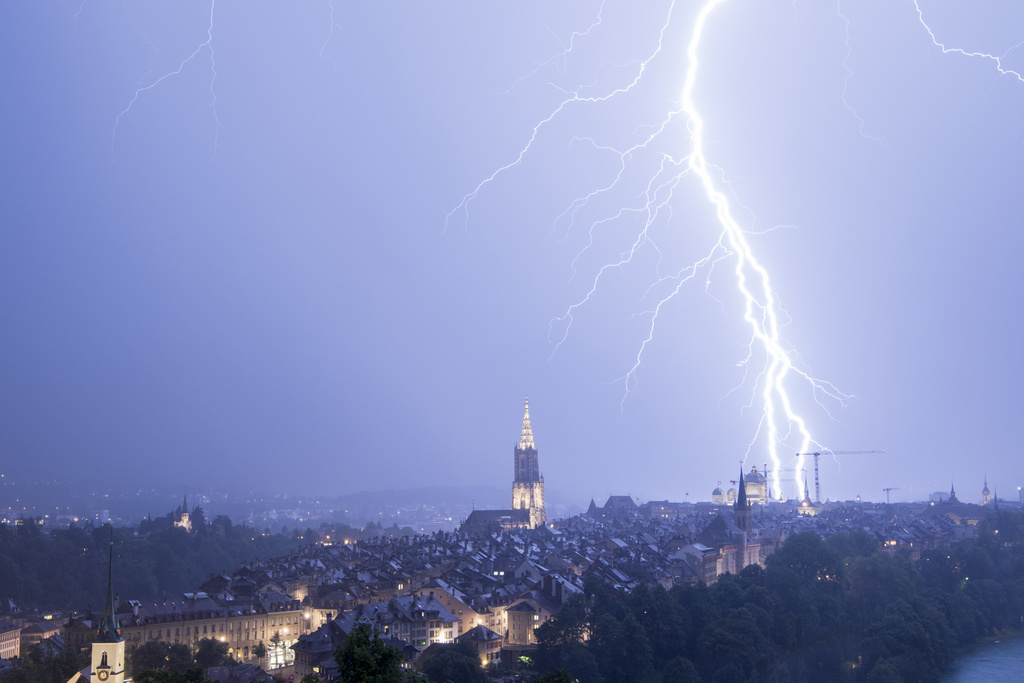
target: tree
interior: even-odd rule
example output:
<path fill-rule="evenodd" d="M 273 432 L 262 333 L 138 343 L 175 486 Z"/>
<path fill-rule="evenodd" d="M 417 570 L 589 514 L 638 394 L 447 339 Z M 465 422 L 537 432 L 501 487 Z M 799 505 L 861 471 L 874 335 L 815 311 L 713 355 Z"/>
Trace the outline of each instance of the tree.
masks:
<path fill-rule="evenodd" d="M 233 661 L 229 654 L 229 648 L 226 642 L 224 642 L 209 638 L 204 638 L 199 641 L 195 655 L 195 662 L 205 669 L 215 666 L 226 666 L 232 664 Z"/>
<path fill-rule="evenodd" d="M 282 638 L 279 631 L 275 631 L 271 637 L 270 642 L 272 647 L 271 650 L 273 654 L 273 660 L 277 662 L 278 665 L 283 666 Z"/>
<path fill-rule="evenodd" d="M 364 623 L 356 626 L 345 640 L 343 646 L 336 651 L 335 658 L 339 667 L 339 678 L 342 683 L 402 683 L 408 679 L 401 667 L 403 657 L 402 653 L 379 638 L 379 633 L 368 624 Z"/>
<path fill-rule="evenodd" d="M 143 671 L 136 675 L 133 679 L 136 683 L 211 683 L 210 679 L 206 676 L 203 668 L 198 665 L 194 665 L 181 672 L 171 672 L 164 670 L 149 670 Z"/>
<path fill-rule="evenodd" d="M 134 677 L 141 672 L 159 670 L 180 672 L 192 664 L 191 655 L 185 647 L 184 658 L 179 646 L 172 654 L 172 646 L 162 641 L 156 640 L 149 640 L 137 645 L 130 646 L 127 650 L 128 670 Z"/>
<path fill-rule="evenodd" d="M 215 533 L 224 536 L 230 535 L 232 530 L 232 523 L 229 517 L 225 515 L 217 515 L 214 519 L 211 525 L 211 530 Z"/>
<path fill-rule="evenodd" d="M 827 544 L 816 533 L 806 532 L 790 536 L 781 547 L 768 557 L 768 567 L 787 568 L 795 572 L 804 583 L 814 580 L 831 582 L 838 585 L 845 576 L 845 567 L 839 552 L 831 545 Z"/>
<path fill-rule="evenodd" d="M 195 506 L 192 512 L 191 521 L 193 530 L 197 533 L 201 534 L 205 534 L 207 530 L 207 523 L 203 509 L 199 506 Z"/>
<path fill-rule="evenodd" d="M 260 659 L 266 657 L 267 653 L 267 648 L 261 640 L 257 645 L 253 647 L 252 652 L 254 656 Z"/>
<path fill-rule="evenodd" d="M 536 679 L 535 683 L 575 683 L 569 675 L 564 669 L 559 669 L 554 672 L 540 677 Z"/>
<path fill-rule="evenodd" d="M 436 683 L 488 683 L 491 679 L 484 671 L 475 647 L 472 643 L 464 642 L 458 642 L 453 644 L 441 646 L 436 653 L 426 658 L 420 663 L 419 668 L 432 681 Z"/>

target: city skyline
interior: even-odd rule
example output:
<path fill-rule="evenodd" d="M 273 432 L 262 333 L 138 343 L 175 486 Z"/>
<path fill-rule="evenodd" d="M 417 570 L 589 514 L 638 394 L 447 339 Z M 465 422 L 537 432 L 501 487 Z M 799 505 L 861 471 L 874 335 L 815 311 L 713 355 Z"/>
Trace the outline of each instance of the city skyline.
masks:
<path fill-rule="evenodd" d="M 548 498 L 582 500 L 626 493 L 644 500 L 707 500 L 718 482 L 767 463 L 758 354 L 731 274 L 735 256 L 713 248 L 722 228 L 692 169 L 694 112 L 684 106 L 688 68 L 696 68 L 691 101 L 705 126 L 703 156 L 754 254 L 770 275 L 783 344 L 795 369 L 821 381 L 788 386 L 815 443 L 779 433 L 780 468 L 796 467 L 784 495 L 794 498 L 814 465 L 791 458 L 798 451 L 886 451 L 820 460 L 822 499 L 923 500 L 954 485 L 971 498 L 984 477 L 1001 496 L 1014 497 L 1024 477 L 1012 427 L 1024 404 L 1012 381 L 1022 373 L 1014 281 L 1023 210 L 1013 199 L 1022 177 L 1024 89 L 1021 8 L 920 2 L 819 5 L 728 1 L 718 3 L 588 4 L 571 8 L 398 5 L 399 11 L 318 3 L 299 8 L 203 3 L 14 5 L 1 9 L 8 55 L 5 119 L 17 136 L 2 164 L 9 195 L 0 265 L 0 306 L 5 318 L 0 390 L 0 446 L 6 475 L 18 480 L 66 479 L 111 478 L 132 489 L 156 480 L 181 488 L 228 480 L 242 489 L 319 493 L 512 483 L 509 450 L 517 441 L 523 396 L 529 396 Z M 699 67 L 690 54 L 699 10 L 712 5 L 699 46 Z M 710 255 L 674 298 L 665 298 L 687 267 Z"/>

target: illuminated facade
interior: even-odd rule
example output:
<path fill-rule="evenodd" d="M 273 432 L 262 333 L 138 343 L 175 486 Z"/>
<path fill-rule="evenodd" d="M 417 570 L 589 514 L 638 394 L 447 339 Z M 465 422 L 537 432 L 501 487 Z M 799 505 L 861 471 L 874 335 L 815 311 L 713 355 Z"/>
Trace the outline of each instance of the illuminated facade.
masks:
<path fill-rule="evenodd" d="M 519 528 L 537 528 L 546 524 L 546 516 L 544 504 L 544 479 L 540 474 L 538 456 L 533 438 L 527 398 L 525 404 L 524 415 L 520 441 L 514 450 L 514 476 L 511 509 L 499 510 L 474 510 L 460 527 L 460 531 L 473 535 L 483 535 L 497 531 Z"/>
<path fill-rule="evenodd" d="M 4 622 L 0 622 L 0 659 L 14 659 L 20 655 L 21 639 L 21 628 L 13 624 Z"/>
<path fill-rule="evenodd" d="M 744 479 L 746 496 L 748 504 L 764 504 L 768 502 L 768 482 L 766 476 L 757 470 L 756 466 L 753 466 L 748 474 Z"/>
<path fill-rule="evenodd" d="M 183 504 L 178 512 L 177 519 L 174 520 L 174 526 L 177 527 L 184 528 L 186 532 L 191 532 L 192 528 L 187 500 L 187 493 L 183 498 Z"/>
<path fill-rule="evenodd" d="M 303 613 L 299 602 L 275 591 L 257 594 L 251 598 L 235 598 L 225 600 L 202 593 L 187 593 L 180 599 L 144 603 L 132 600 L 121 606 L 119 619 L 125 639 L 136 646 L 148 641 L 161 641 L 168 644 L 184 644 L 194 648 L 202 638 L 211 638 L 227 644 L 231 657 L 244 662 L 254 658 L 258 644 L 262 644 L 273 654 L 275 633 L 281 645 L 276 648 L 288 658 L 294 656 L 290 648 L 304 629 L 302 621 Z"/>
<path fill-rule="evenodd" d="M 544 480 L 540 474 L 538 456 L 533 437 L 530 421 L 528 399 L 525 402 L 523 423 L 520 442 L 514 451 L 514 475 L 512 505 L 512 510 L 527 510 L 529 514 L 529 528 L 536 528 L 547 523 L 544 504 Z"/>
<path fill-rule="evenodd" d="M 769 493 L 768 480 L 765 473 L 759 472 L 754 465 L 746 476 L 741 476 L 743 493 L 749 505 L 760 504 L 765 504 L 769 502 Z M 731 488 L 725 493 L 721 487 L 722 482 L 718 481 L 718 485 L 712 492 L 712 503 L 734 505 L 740 495 L 736 488 Z"/>

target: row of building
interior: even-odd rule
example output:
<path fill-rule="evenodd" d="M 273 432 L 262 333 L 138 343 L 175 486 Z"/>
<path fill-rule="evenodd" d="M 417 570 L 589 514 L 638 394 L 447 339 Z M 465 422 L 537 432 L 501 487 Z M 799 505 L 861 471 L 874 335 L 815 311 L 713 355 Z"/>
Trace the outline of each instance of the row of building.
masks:
<path fill-rule="evenodd" d="M 985 508 L 959 503 L 953 491 L 944 503 L 885 505 L 852 503 L 773 502 L 765 478 L 756 468 L 738 477 L 735 500 L 724 497 L 706 504 L 654 501 L 639 505 L 629 496 L 611 496 L 600 508 L 593 500 L 584 515 L 549 522 L 544 506 L 544 486 L 526 402 L 520 440 L 515 447 L 512 504 L 508 510 L 475 510 L 457 531 L 411 537 L 381 536 L 356 543 L 333 543 L 327 538 L 305 546 L 288 556 L 246 564 L 172 600 L 122 600 L 109 590 L 105 615 L 75 614 L 61 628 L 64 647 L 93 650 L 93 667 L 87 676 L 98 676 L 103 662 L 123 656 L 123 647 L 150 641 L 196 645 L 205 637 L 221 641 L 237 661 L 268 663 L 274 668 L 294 666 L 294 676 L 316 674 L 330 681 L 338 676 L 333 653 L 356 627 L 365 623 L 402 652 L 409 665 L 443 643 L 471 641 L 483 662 L 515 658 L 536 645 L 536 630 L 559 611 L 567 599 L 582 592 L 585 581 L 595 579 L 627 591 L 642 585 L 665 587 L 715 582 L 719 576 L 760 564 L 793 533 L 812 532 L 824 537 L 846 531 L 864 531 L 888 552 L 905 551 L 915 557 L 925 550 L 972 540 Z M 189 531 L 188 500 L 174 514 L 174 522 Z M 122 683 L 99 678 L 91 683 Z"/>
<path fill-rule="evenodd" d="M 629 496 L 613 496 L 602 506 L 592 505 L 585 514 L 531 528 L 525 525 L 480 533 L 474 529 L 407 538 L 383 536 L 353 544 L 313 543 L 284 558 L 250 563 L 210 579 L 196 590 L 169 600 L 145 601 L 110 596 L 109 611 L 116 618 L 118 635 L 127 646 L 153 640 L 194 645 L 204 637 L 226 642 L 233 657 L 243 662 L 293 666 L 297 677 L 314 672 L 327 679 L 335 675 L 333 651 L 359 623 L 371 624 L 412 662 L 436 645 L 461 640 L 472 641 L 483 661 L 516 656 L 536 645 L 535 631 L 592 577 L 627 591 L 641 584 L 666 587 L 713 582 L 721 575 L 763 562 L 791 534 L 807 531 L 826 536 L 845 531 L 865 531 L 885 550 L 919 556 L 922 551 L 972 540 L 985 508 L 956 502 L 886 505 L 865 503 L 826 503 L 811 517 L 792 504 L 751 505 L 740 496 L 735 504 L 653 502 L 638 506 Z M 9 658 L 19 647 L 9 644 L 16 632 L 22 637 L 62 637 L 65 647 L 89 649 L 103 632 L 105 615 L 81 614 L 62 622 L 50 618 L 0 631 Z M 18 621 L 8 603 L 0 619 Z M 264 646 L 269 651 L 263 660 L 256 658 Z"/>

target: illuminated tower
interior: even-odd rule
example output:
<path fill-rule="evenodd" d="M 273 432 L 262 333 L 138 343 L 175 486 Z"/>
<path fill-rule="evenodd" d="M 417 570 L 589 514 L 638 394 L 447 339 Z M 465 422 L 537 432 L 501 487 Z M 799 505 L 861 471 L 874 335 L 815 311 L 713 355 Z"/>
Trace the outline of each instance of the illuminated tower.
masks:
<path fill-rule="evenodd" d="M 991 498 L 989 489 L 987 485 L 987 474 L 984 481 L 984 487 L 982 491 L 982 505 L 989 505 L 991 502 Z"/>
<path fill-rule="evenodd" d="M 544 505 L 544 481 L 539 470 L 538 456 L 534 441 L 530 422 L 528 400 L 526 398 L 521 437 L 520 441 L 514 452 L 514 475 L 512 503 L 512 510 L 529 510 L 530 528 L 536 528 L 547 523 Z"/>
<path fill-rule="evenodd" d="M 179 519 L 174 522 L 174 526 L 184 528 L 186 532 L 191 532 L 192 526 L 188 509 L 187 498 L 187 492 L 183 499 L 183 503 L 181 507 L 181 513 Z"/>
<path fill-rule="evenodd" d="M 98 629 L 98 634 L 92 645 L 90 683 L 124 683 L 125 673 L 125 643 L 122 637 L 116 615 L 112 587 L 112 570 L 113 542 L 111 538 L 108 571 L 108 590 L 105 613 Z"/>

